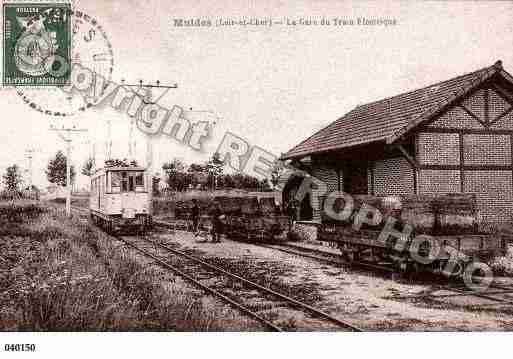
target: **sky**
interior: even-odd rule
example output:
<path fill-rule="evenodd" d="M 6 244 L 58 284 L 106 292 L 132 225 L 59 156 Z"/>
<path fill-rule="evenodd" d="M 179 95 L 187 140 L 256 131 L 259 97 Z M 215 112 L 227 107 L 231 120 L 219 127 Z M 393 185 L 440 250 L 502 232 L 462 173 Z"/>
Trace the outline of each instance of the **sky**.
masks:
<path fill-rule="evenodd" d="M 506 70 L 513 73 L 513 2 L 474 1 L 426 2 L 388 1 L 363 2 L 341 1 L 243 1 L 93 0 L 75 1 L 76 8 L 96 18 L 103 28 L 112 46 L 114 58 L 112 80 L 119 83 L 123 79 L 130 83 L 159 81 L 163 84 L 178 84 L 178 88 L 170 90 L 158 103 L 171 109 L 173 105 L 198 111 L 211 111 L 217 118 L 212 137 L 206 142 L 204 151 L 197 152 L 168 137 L 153 138 L 155 172 L 163 162 L 178 158 L 188 163 L 206 161 L 219 144 L 225 132 L 229 131 L 277 155 L 287 150 L 358 105 L 418 88 L 487 66 L 501 59 Z M 107 136 L 107 121 L 111 121 L 112 155 L 121 158 L 128 156 L 128 118 L 125 114 L 106 107 L 94 108 L 65 120 L 43 115 L 29 108 L 11 88 L 1 88 L 0 93 L 1 116 L 5 124 L 0 134 L 0 172 L 15 162 L 24 169 L 29 168 L 25 150 L 34 147 L 33 182 L 42 188 L 47 185 L 44 169 L 56 151 L 65 149 L 65 145 L 56 134 L 48 130 L 50 125 L 75 125 L 90 131 L 75 137 L 72 160 L 79 168 L 91 153 L 94 143 L 98 163 L 104 159 Z M 271 18 L 276 21 L 328 18 L 380 18 L 395 19 L 395 26 L 291 26 L 175 27 L 174 19 L 196 19 Z M 141 163 L 144 158 L 145 138 L 136 128 L 137 156 Z M 55 94 L 44 89 L 38 96 L 51 99 Z M 87 178 L 79 176 L 78 186 L 86 185 Z"/>

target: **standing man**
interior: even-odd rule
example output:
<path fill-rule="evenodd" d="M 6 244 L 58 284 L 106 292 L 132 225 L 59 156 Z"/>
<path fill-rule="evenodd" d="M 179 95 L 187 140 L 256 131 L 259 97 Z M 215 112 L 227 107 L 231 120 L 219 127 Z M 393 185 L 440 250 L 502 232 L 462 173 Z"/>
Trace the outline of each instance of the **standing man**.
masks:
<path fill-rule="evenodd" d="M 191 212 L 192 226 L 192 230 L 195 236 L 199 235 L 198 234 L 199 226 L 200 210 L 196 198 L 191 201 L 193 202 L 193 206 Z"/>
<path fill-rule="evenodd" d="M 215 243 L 220 243 L 223 227 L 223 222 L 222 222 L 225 216 L 224 215 L 221 209 L 221 207 L 220 203 L 216 201 L 214 207 L 214 209 L 211 214 L 212 216 L 212 242 Z"/>

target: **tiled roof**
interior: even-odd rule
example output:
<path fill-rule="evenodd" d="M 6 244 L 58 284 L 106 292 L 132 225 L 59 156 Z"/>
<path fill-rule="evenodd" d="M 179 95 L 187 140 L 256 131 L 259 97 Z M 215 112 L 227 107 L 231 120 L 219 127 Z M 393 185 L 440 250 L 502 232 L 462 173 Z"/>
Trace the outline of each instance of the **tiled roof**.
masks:
<path fill-rule="evenodd" d="M 457 99 L 463 96 L 493 75 L 498 72 L 510 77 L 502 68 L 502 63 L 498 60 L 494 65 L 426 87 L 389 98 L 358 106 L 344 116 L 314 134 L 287 152 L 282 158 L 287 159 L 305 156 L 310 154 L 345 148 L 380 141 L 391 143 Z"/>

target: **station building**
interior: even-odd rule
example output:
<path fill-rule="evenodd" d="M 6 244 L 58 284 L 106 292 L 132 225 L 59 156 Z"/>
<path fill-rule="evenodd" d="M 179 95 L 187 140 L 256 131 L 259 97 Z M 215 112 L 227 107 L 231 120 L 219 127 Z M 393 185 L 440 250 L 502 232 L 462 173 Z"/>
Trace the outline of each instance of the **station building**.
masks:
<path fill-rule="evenodd" d="M 378 196 L 399 196 L 420 194 L 475 193 L 477 197 L 478 209 L 483 220 L 489 222 L 507 222 L 513 220 L 513 77 L 503 69 L 501 60 L 491 66 L 420 89 L 359 106 L 303 141 L 282 156 L 286 160 L 291 160 L 294 165 L 325 182 L 329 191 L 338 190 L 353 194 L 366 194 Z M 301 211 L 301 220 L 320 221 L 320 200 L 313 208 Z M 298 178 L 290 178 L 284 190 L 284 197 L 290 197 L 299 184 Z"/>

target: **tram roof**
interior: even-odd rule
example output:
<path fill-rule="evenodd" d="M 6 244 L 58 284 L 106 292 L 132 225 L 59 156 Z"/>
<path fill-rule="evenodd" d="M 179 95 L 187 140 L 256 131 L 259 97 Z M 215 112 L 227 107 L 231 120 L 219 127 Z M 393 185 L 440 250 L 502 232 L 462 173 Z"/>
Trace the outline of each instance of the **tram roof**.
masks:
<path fill-rule="evenodd" d="M 123 171 L 146 171 L 146 169 L 145 167 L 135 166 L 114 166 L 112 167 L 108 167 L 97 169 L 94 174 L 98 174 L 101 172 Z"/>

